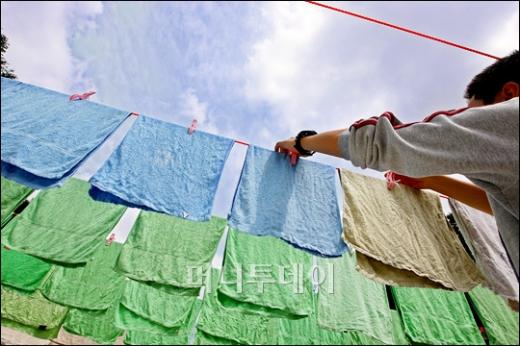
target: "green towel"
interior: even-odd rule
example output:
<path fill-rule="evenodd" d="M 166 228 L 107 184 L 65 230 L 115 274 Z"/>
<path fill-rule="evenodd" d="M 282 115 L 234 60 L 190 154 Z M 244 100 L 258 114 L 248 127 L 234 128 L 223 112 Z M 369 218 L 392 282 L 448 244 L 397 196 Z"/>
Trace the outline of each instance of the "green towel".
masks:
<path fill-rule="evenodd" d="M 404 326 L 398 311 L 394 310 L 391 310 L 393 328 L 393 332 L 394 340 L 396 345 L 409 345 L 411 344 L 409 339 L 406 335 L 404 330 Z"/>
<path fill-rule="evenodd" d="M 195 345 L 240 345 L 240 343 L 225 338 L 221 338 L 217 337 L 207 334 L 200 330 L 197 330 L 195 342 Z"/>
<path fill-rule="evenodd" d="M 13 250 L 8 250 L 2 246 L 1 249 L 1 283 L 22 290 L 30 292 L 34 291 L 39 288 L 42 282 L 52 267 L 51 265 L 35 257 Z"/>
<path fill-rule="evenodd" d="M 442 345 L 484 345 L 485 343 L 474 320 L 471 310 L 462 292 L 448 291 L 439 289 L 392 287 L 392 293 L 403 322 L 406 335 L 415 343 L 420 343 Z"/>
<path fill-rule="evenodd" d="M 136 332 L 140 332 L 152 334 L 173 335 L 177 335 L 180 327 L 169 328 L 157 323 L 151 321 L 138 315 L 130 310 L 120 303 L 116 312 L 115 319 L 115 323 L 118 328 L 126 330 L 130 330 Z"/>
<path fill-rule="evenodd" d="M 122 294 L 125 283 L 124 277 L 113 269 L 123 245 L 114 241 L 110 246 L 102 244 L 93 255 L 93 259 L 83 266 L 73 267 L 67 267 L 57 266 L 51 276 L 46 280 L 41 289 L 43 294 L 49 299 L 60 304 L 82 309 L 93 310 L 105 310 L 112 306 L 118 301 Z"/>
<path fill-rule="evenodd" d="M 39 334 L 48 334 L 51 338 L 56 335 L 67 313 L 67 308 L 49 301 L 43 297 L 39 291 L 29 294 L 13 289 L 1 286 L 1 308 L 2 324 L 16 328 L 16 324 L 23 324 L 22 330 L 37 330 L 43 332 Z M 15 322 L 17 323 L 9 323 L 9 321 Z"/>
<path fill-rule="evenodd" d="M 88 193 L 90 185 L 86 182 L 76 179 L 70 179 L 62 187 L 49 189 L 41 192 L 37 196 L 22 213 L 6 225 L 2 230 L 2 243 L 12 248 L 35 256 L 54 261 L 69 264 L 81 264 L 89 261 L 98 247 L 102 246 L 102 242 L 116 224 L 125 211 L 124 207 L 95 201 L 91 199 Z"/>
<path fill-rule="evenodd" d="M 191 309 L 189 319 L 182 325 L 178 328 L 174 328 L 174 332 L 162 333 L 157 333 L 134 330 L 128 330 L 124 340 L 125 344 L 136 345 L 178 345 L 189 344 L 191 334 L 194 332 L 194 325 L 198 316 L 201 307 L 202 301 L 197 298 Z"/>
<path fill-rule="evenodd" d="M 342 257 L 333 259 L 319 258 L 318 263 L 320 270 L 320 287 L 318 295 L 317 320 L 321 327 L 342 332 L 351 331 L 357 331 L 381 341 L 386 344 L 393 344 L 392 325 L 392 319 L 386 293 L 385 286 L 364 276 L 356 271 L 356 260 L 354 254 L 346 253 Z"/>
<path fill-rule="evenodd" d="M 296 345 L 312 344 L 316 345 L 327 344 L 378 345 L 382 342 L 358 332 L 339 332 L 321 328 L 317 323 L 313 295 L 309 299 L 309 303 L 312 308 L 311 315 L 298 319 L 271 317 L 244 310 L 240 303 L 218 293 L 214 290 L 206 293 L 198 326 L 196 344 L 235 344 L 235 343 L 252 345 L 257 344 L 273 344 Z M 218 284 L 219 272 L 214 269 L 212 273 L 214 287 Z M 229 300 L 223 304 L 222 300 Z"/>
<path fill-rule="evenodd" d="M 143 283 L 127 279 L 125 288 L 121 303 L 127 309 L 141 317 L 168 328 L 179 327 L 187 322 L 193 305 L 197 299 L 199 289 L 194 289 L 180 288 L 152 283 Z"/>
<path fill-rule="evenodd" d="M 478 315 L 484 326 L 491 345 L 519 345 L 519 313 L 512 311 L 502 298 L 486 288 L 479 286 L 468 293 L 474 305 Z"/>
<path fill-rule="evenodd" d="M 4 327 L 10 328 L 32 336 L 37 338 L 50 340 L 57 337 L 59 333 L 61 326 L 58 326 L 52 329 L 41 330 L 37 328 L 31 327 L 17 322 L 2 318 L 1 321 L 1 325 Z"/>
<path fill-rule="evenodd" d="M 312 310 L 311 302 L 312 290 L 310 279 L 310 273 L 312 265 L 312 256 L 305 252 L 289 245 L 280 239 L 270 236 L 257 236 L 230 229 L 226 249 L 223 272 L 223 279 L 219 287 L 219 292 L 242 304 L 234 304 L 233 308 L 242 308 L 245 312 L 252 310 L 256 313 L 276 317 L 298 318 L 309 315 Z"/>
<path fill-rule="evenodd" d="M 11 219 L 12 213 L 20 204 L 24 200 L 28 197 L 33 190 L 30 188 L 7 179 L 1 176 L 1 227 L 3 228 L 6 223 Z"/>
<path fill-rule="evenodd" d="M 113 304 L 115 305 L 105 310 L 98 310 L 70 309 L 66 319 L 63 325 L 64 329 L 71 333 L 87 337 L 100 344 L 113 344 L 119 336 L 123 335 L 123 331 L 115 326 L 115 308 L 118 304 Z"/>
<path fill-rule="evenodd" d="M 202 287 L 203 278 L 216 250 L 226 224 L 226 220 L 214 217 L 210 221 L 204 222 L 192 221 L 154 212 L 141 211 L 125 244 L 118 262 L 118 269 L 128 277 L 136 280 L 154 282 L 182 287 Z"/>

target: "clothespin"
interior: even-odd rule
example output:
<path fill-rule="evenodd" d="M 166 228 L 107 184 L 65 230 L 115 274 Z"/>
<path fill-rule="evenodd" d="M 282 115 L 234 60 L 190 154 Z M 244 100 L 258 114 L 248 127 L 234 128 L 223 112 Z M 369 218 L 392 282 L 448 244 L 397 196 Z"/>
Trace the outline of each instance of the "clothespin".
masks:
<path fill-rule="evenodd" d="M 181 216 L 186 219 L 187 218 L 191 215 L 190 214 L 184 211 L 183 210 Z"/>
<path fill-rule="evenodd" d="M 96 91 L 91 91 L 81 94 L 74 94 L 69 97 L 69 101 L 72 101 L 83 100 L 87 99 L 92 95 L 96 93 Z"/>
<path fill-rule="evenodd" d="M 4 244 L 4 248 L 7 250 L 11 250 L 11 248 L 9 246 L 5 245 Z"/>
<path fill-rule="evenodd" d="M 198 121 L 195 119 L 193 119 L 191 124 L 189 128 L 188 129 L 188 134 L 193 134 L 193 133 L 196 129 L 198 125 Z"/>
<path fill-rule="evenodd" d="M 395 173 L 391 171 L 385 173 L 385 177 L 387 182 L 387 188 L 388 190 L 392 190 L 400 181 L 399 179 L 395 179 Z"/>
<path fill-rule="evenodd" d="M 112 233 L 106 240 L 106 244 L 104 245 L 110 246 L 115 239 L 115 233 Z"/>
<path fill-rule="evenodd" d="M 131 112 L 130 115 L 139 116 L 140 114 L 141 113 L 135 112 Z"/>
<path fill-rule="evenodd" d="M 291 165 L 294 166 L 297 164 L 299 158 L 299 154 L 295 152 L 290 151 L 288 152 L 289 156 Z"/>

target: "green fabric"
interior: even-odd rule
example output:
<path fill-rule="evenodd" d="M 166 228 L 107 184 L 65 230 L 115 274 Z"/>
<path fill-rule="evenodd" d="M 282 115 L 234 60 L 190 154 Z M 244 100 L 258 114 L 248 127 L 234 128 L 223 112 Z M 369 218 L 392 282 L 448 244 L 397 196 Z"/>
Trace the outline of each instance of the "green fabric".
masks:
<path fill-rule="evenodd" d="M 302 250 L 296 249 L 280 239 L 269 236 L 257 236 L 229 229 L 223 272 L 223 279 L 218 289 L 221 293 L 237 301 L 245 304 L 233 304 L 233 308 L 239 308 L 268 316 L 279 317 L 297 318 L 309 315 L 312 310 L 311 302 L 312 290 L 309 274 L 312 266 L 312 256 Z"/>
<path fill-rule="evenodd" d="M 179 327 L 168 328 L 157 323 L 151 321 L 138 315 L 123 306 L 125 305 L 119 304 L 115 317 L 115 323 L 118 328 L 125 330 L 131 330 L 136 332 L 140 332 L 153 334 L 172 335 L 177 335 L 179 331 Z"/>
<path fill-rule="evenodd" d="M 112 306 L 118 301 L 122 294 L 125 283 L 125 278 L 119 273 L 114 270 L 115 264 L 123 245 L 113 241 L 110 246 L 102 244 L 93 255 L 93 259 L 83 266 L 77 267 L 67 267 L 57 266 L 51 276 L 46 280 L 41 289 L 43 294 L 49 299 L 60 304 L 82 309 L 93 310 L 105 310 Z"/>
<path fill-rule="evenodd" d="M 4 327 L 11 328 L 40 339 L 52 339 L 57 337 L 59 333 L 61 326 L 58 326 L 52 329 L 45 330 L 41 330 L 37 328 L 31 327 L 17 322 L 2 318 L 1 321 L 1 325 Z"/>
<path fill-rule="evenodd" d="M 240 343 L 230 340 L 223 338 L 216 337 L 211 335 L 207 334 L 200 330 L 197 330 L 195 342 L 195 345 L 240 345 Z"/>
<path fill-rule="evenodd" d="M 474 320 L 471 310 L 462 292 L 449 291 L 437 289 L 392 287 L 392 293 L 403 322 L 406 335 L 410 338 L 412 342 L 441 345 L 484 345 L 485 343 Z"/>
<path fill-rule="evenodd" d="M 115 316 L 115 309 L 116 305 L 105 310 L 98 310 L 70 309 L 66 319 L 63 325 L 64 329 L 71 333 L 87 337 L 100 344 L 112 344 L 116 341 L 117 337 L 122 335 L 123 331 L 115 326 L 114 322 Z"/>
<path fill-rule="evenodd" d="M 189 344 L 191 334 L 192 334 L 194 326 L 202 304 L 202 300 L 196 299 L 190 312 L 190 316 L 187 322 L 178 328 L 173 328 L 173 332 L 169 331 L 168 333 L 156 333 L 144 331 L 132 330 L 128 330 L 124 340 L 125 344 L 138 345 L 176 345 Z"/>
<path fill-rule="evenodd" d="M 127 309 L 141 317 L 153 322 L 169 328 L 178 327 L 186 323 L 190 315 L 190 311 L 198 296 L 199 289 L 194 289 L 180 288 L 152 283 L 143 283 L 127 279 L 125 288 L 121 303 Z"/>
<path fill-rule="evenodd" d="M 215 252 L 226 225 L 226 220 L 214 217 L 209 222 L 196 222 L 154 212 L 141 211 L 125 244 L 118 262 L 118 269 L 128 277 L 141 281 L 148 281 L 182 287 L 202 287 L 203 276 L 207 270 Z"/>
<path fill-rule="evenodd" d="M 339 258 L 318 258 L 320 278 L 324 278 L 321 283 L 318 295 L 317 320 L 321 327 L 342 332 L 351 331 L 357 331 L 381 341 L 386 344 L 393 344 L 392 325 L 392 320 L 385 286 L 364 276 L 356 271 L 356 263 L 355 254 L 347 253 Z"/>
<path fill-rule="evenodd" d="M 12 212 L 20 205 L 33 190 L 30 188 L 7 179 L 3 177 L 1 177 L 1 219 L 1 228 L 9 221 L 12 216 Z"/>
<path fill-rule="evenodd" d="M 43 280 L 52 267 L 51 265 L 35 257 L 13 250 L 6 250 L 3 245 L 1 248 L 1 283 L 19 289 L 31 292 L 39 288 Z"/>
<path fill-rule="evenodd" d="M 511 310 L 502 297 L 498 296 L 488 289 L 480 286 L 469 292 L 470 298 L 485 329 L 491 345 L 519 345 L 519 313 Z"/>
<path fill-rule="evenodd" d="M 220 301 L 219 297 L 227 300 L 227 296 L 219 295 L 217 288 L 220 280 L 221 273 L 217 270 L 211 270 L 210 273 L 211 278 L 209 287 L 206 288 L 203 304 L 197 329 L 211 336 L 223 339 L 227 339 L 236 343 L 251 345 L 254 344 L 273 344 L 276 340 L 276 326 L 270 321 L 273 319 L 266 316 L 248 312 L 243 309 L 238 302 L 231 299 L 225 307 Z"/>
<path fill-rule="evenodd" d="M 52 330 L 60 327 L 67 313 L 67 308 L 49 301 L 43 297 L 39 291 L 29 294 L 2 286 L 1 289 L 1 314 L 2 318 L 19 323 L 32 328 L 36 328 L 42 330 Z"/>
<path fill-rule="evenodd" d="M 341 332 L 324 329 L 319 327 L 315 313 L 310 316 L 305 318 L 295 320 L 287 319 L 275 319 L 277 337 L 276 344 L 283 345 L 381 345 L 381 341 L 377 340 L 359 332 Z"/>
<path fill-rule="evenodd" d="M 296 345 L 312 344 L 314 345 L 327 344 L 380 345 L 380 341 L 358 332 L 350 332 L 344 333 L 320 328 L 317 322 L 315 313 L 303 318 L 295 319 L 272 317 L 249 312 L 241 308 L 239 302 L 229 300 L 224 306 L 220 300 L 230 298 L 221 295 L 216 291 L 206 293 L 198 326 L 197 339 L 196 344 L 212 344 L 213 340 L 217 344 L 233 344 L 237 343 L 250 345 L 259 344 L 273 344 Z M 212 274 L 214 287 L 218 281 L 218 274 L 215 269 Z M 311 295 L 310 304 L 315 311 L 315 304 Z M 235 302 L 236 306 L 231 305 Z"/>
<path fill-rule="evenodd" d="M 393 334 L 394 340 L 396 345 L 409 345 L 411 344 L 409 338 L 406 336 L 401 318 L 398 311 L 394 310 L 391 310 L 392 320 L 393 330 Z"/>
<path fill-rule="evenodd" d="M 23 212 L 6 225 L 2 230 L 2 243 L 14 249 L 36 256 L 53 261 L 71 264 L 80 264 L 89 261 L 97 249 L 116 224 L 125 211 L 124 207 L 95 201 L 87 194 L 90 186 L 87 182 L 76 179 L 70 179 L 61 187 L 41 191 Z"/>

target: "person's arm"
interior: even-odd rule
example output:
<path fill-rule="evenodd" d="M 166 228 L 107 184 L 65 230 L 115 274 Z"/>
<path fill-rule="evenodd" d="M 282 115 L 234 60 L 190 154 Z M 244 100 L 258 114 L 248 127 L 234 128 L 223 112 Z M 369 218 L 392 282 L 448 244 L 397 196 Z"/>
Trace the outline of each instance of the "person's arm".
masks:
<path fill-rule="evenodd" d="M 346 129 L 342 129 L 340 130 L 334 130 L 306 137 L 301 140 L 301 145 L 305 150 L 317 152 L 333 156 L 340 157 L 344 156 L 343 148 L 338 142 L 342 133 L 346 131 Z M 294 137 L 289 139 L 276 143 L 275 147 L 275 151 L 280 152 L 284 152 L 295 151 L 294 147 L 295 141 Z"/>
<path fill-rule="evenodd" d="M 448 176 L 435 176 L 419 178 L 413 178 L 396 174 L 395 177 L 400 183 L 418 189 L 429 189 L 452 198 L 471 207 L 479 210 L 491 215 L 493 214 L 486 192 L 474 184 L 456 179 Z"/>

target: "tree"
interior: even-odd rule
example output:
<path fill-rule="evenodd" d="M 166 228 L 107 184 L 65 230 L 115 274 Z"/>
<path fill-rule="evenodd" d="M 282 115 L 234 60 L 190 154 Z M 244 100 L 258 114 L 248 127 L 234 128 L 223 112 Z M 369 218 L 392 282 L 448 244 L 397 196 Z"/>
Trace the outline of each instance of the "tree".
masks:
<path fill-rule="evenodd" d="M 1 76 L 7 78 L 16 79 L 16 75 L 15 75 L 13 70 L 9 68 L 7 63 L 4 57 L 4 54 L 7 50 L 9 46 L 7 37 L 2 33 L 1 36 Z"/>

